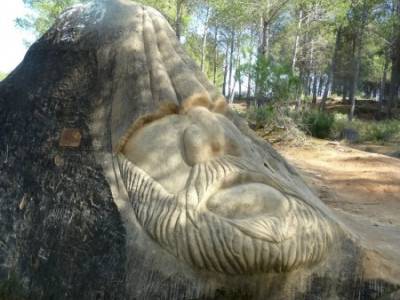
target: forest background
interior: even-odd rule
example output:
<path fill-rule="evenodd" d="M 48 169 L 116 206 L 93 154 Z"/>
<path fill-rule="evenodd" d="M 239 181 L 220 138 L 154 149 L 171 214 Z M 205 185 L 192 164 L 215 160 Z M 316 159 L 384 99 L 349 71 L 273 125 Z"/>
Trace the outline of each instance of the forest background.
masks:
<path fill-rule="evenodd" d="M 329 137 L 338 138 L 349 133 L 354 135 L 353 140 L 392 140 L 397 138 L 400 131 L 399 113 L 400 61 L 400 0 L 160 0 L 139 0 L 138 2 L 155 7 L 165 16 L 176 32 L 177 37 L 191 57 L 197 62 L 201 69 L 231 103 L 246 103 L 246 109 L 241 111 L 255 127 L 296 127 L 315 136 L 325 138 Z M 23 0 L 33 13 L 16 19 L 16 26 L 35 32 L 38 37 L 46 31 L 65 8 L 75 4 L 89 2 L 84 0 Z"/>

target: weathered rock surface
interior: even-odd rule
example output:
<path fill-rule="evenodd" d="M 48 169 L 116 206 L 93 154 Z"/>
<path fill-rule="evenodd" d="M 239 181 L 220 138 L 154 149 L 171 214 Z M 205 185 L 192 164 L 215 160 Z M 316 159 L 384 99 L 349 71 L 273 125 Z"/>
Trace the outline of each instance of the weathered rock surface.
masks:
<path fill-rule="evenodd" d="M 192 268 L 160 247 L 142 229 L 126 200 L 127 195 L 115 157 L 112 152 L 121 137 L 134 120 L 146 113 L 154 111 L 162 101 L 171 101 L 178 104 L 196 92 L 207 92 L 212 100 L 217 97 L 217 92 L 182 49 L 169 25 L 157 11 L 125 0 L 99 0 L 90 4 L 74 7 L 66 11 L 46 34 L 30 48 L 24 60 L 0 85 L 0 284 L 0 296 L 6 284 L 13 294 L 28 299 L 274 299 L 377 299 L 383 296 L 396 297 L 397 282 L 382 278 L 364 281 L 363 266 L 364 250 L 352 233 L 345 228 L 324 261 L 315 265 L 290 272 L 231 275 Z M 239 119 L 232 115 L 232 120 L 255 146 L 265 152 L 264 161 L 292 184 L 294 191 L 308 196 L 319 210 L 329 214 L 307 187 L 298 174 L 267 144 L 257 139 Z"/>

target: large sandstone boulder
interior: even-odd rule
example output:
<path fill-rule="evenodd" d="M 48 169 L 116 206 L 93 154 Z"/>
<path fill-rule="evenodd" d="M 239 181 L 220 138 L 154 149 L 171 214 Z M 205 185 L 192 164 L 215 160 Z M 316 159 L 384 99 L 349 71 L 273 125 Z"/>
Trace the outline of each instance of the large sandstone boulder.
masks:
<path fill-rule="evenodd" d="M 99 0 L 92 3 L 73 7 L 62 14 L 52 28 L 30 48 L 23 61 L 0 85 L 0 297 L 25 299 L 376 299 L 382 296 L 394 297 L 399 280 L 390 276 L 391 272 L 376 272 L 369 278 L 365 260 L 379 269 L 381 260 L 380 254 L 370 255 L 356 234 L 350 229 L 317 198 L 294 169 L 266 143 L 256 138 L 244 122 L 224 105 L 215 89 L 181 48 L 172 29 L 159 12 L 127 0 Z"/>

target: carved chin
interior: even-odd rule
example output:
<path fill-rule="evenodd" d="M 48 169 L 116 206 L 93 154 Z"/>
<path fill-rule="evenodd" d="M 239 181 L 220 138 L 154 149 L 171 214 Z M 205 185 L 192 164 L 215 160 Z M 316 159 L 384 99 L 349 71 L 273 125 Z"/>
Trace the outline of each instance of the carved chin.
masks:
<path fill-rule="evenodd" d="M 206 165 L 194 166 L 185 189 L 176 195 L 170 194 L 159 184 L 123 156 L 119 155 L 120 170 L 134 211 L 139 222 L 145 231 L 162 247 L 182 261 L 196 268 L 228 274 L 239 274 L 265 272 L 283 272 L 321 261 L 332 243 L 334 231 L 330 222 L 321 212 L 292 195 L 284 194 L 282 186 L 274 179 L 255 172 L 243 161 L 237 161 L 232 158 L 218 159 Z"/>

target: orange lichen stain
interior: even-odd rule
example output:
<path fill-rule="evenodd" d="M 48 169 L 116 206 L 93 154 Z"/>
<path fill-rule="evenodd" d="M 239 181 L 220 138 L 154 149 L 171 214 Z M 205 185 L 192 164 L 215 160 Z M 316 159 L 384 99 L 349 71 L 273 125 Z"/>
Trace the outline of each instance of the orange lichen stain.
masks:
<path fill-rule="evenodd" d="M 193 95 L 185 100 L 183 102 L 180 107 L 180 113 L 183 114 L 187 112 L 190 109 L 194 107 L 200 106 L 205 107 L 211 111 L 216 113 L 220 113 L 224 114 L 226 111 L 228 107 L 225 98 L 221 96 L 216 99 L 215 101 L 211 101 L 210 97 L 207 93 L 203 92 L 205 93 L 197 93 Z"/>
<path fill-rule="evenodd" d="M 209 109 L 211 109 L 212 105 L 212 103 L 208 94 L 209 93 L 204 92 L 202 93 L 198 93 L 194 94 L 185 100 L 183 102 L 180 107 L 180 113 L 183 114 L 187 112 L 190 108 L 200 106 L 205 107 Z"/>
<path fill-rule="evenodd" d="M 225 98 L 221 96 L 212 104 L 212 111 L 216 113 L 225 114 L 228 108 L 227 102 L 226 102 Z"/>
<path fill-rule="evenodd" d="M 73 128 L 64 128 L 61 133 L 61 135 L 59 141 L 59 146 L 64 147 L 71 147 L 75 148 L 80 146 L 81 142 L 82 136 L 79 129 Z"/>

